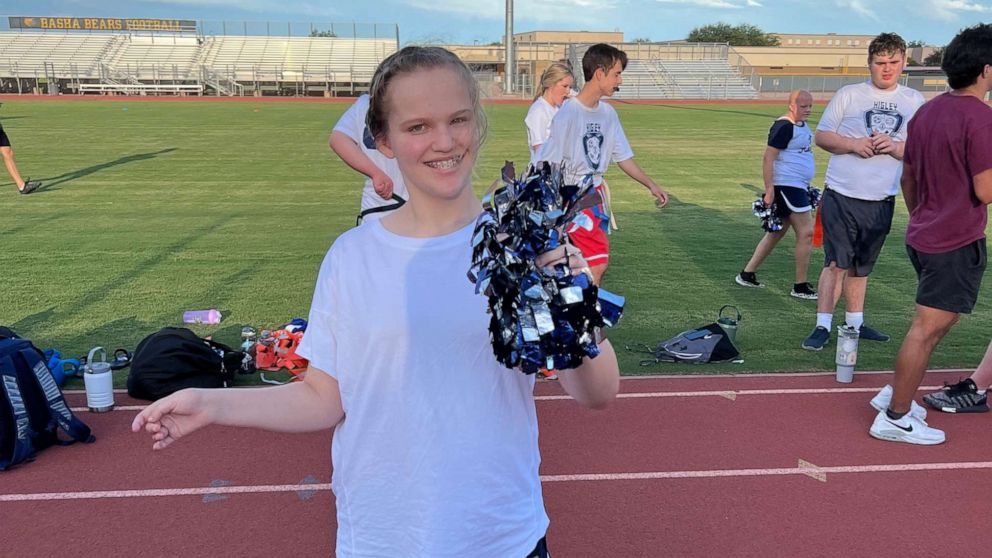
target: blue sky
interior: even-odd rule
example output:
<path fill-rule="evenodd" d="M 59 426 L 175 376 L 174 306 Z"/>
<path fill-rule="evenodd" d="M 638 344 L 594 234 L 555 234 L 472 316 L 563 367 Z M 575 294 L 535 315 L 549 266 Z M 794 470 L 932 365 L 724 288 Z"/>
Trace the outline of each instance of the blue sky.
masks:
<path fill-rule="evenodd" d="M 919 40 L 943 46 L 961 27 L 992 20 L 992 0 L 905 0 L 893 2 L 854 0 L 515 0 L 514 31 L 553 30 L 624 31 L 626 39 L 647 38 L 654 41 L 684 38 L 693 27 L 719 21 L 754 24 L 769 32 L 874 34 L 883 31 L 896 31 L 908 40 Z M 30 16 L 125 17 L 192 19 L 196 20 L 391 23 L 399 24 L 401 42 L 484 43 L 501 39 L 504 28 L 504 0 L 131 0 L 5 0 L 0 6 L 3 15 Z"/>

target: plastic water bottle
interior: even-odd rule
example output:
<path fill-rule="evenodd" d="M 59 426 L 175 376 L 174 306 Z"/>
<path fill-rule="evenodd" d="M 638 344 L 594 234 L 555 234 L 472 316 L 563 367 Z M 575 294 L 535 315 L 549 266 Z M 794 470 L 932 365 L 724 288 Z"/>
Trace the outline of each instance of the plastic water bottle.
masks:
<path fill-rule="evenodd" d="M 191 310 L 183 313 L 183 322 L 189 324 L 205 324 L 214 325 L 220 323 L 222 316 L 218 310 L 214 309 L 210 309 L 208 310 Z"/>
<path fill-rule="evenodd" d="M 836 381 L 842 383 L 851 383 L 853 380 L 854 366 L 857 361 L 857 355 L 859 340 L 859 330 L 844 324 L 837 327 L 836 369 Z"/>

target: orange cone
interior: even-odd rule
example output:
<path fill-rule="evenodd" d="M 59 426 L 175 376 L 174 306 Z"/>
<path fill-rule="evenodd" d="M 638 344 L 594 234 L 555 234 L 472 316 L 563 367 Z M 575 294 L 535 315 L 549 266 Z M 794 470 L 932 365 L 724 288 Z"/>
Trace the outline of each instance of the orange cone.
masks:
<path fill-rule="evenodd" d="M 821 212 L 820 206 L 816 210 L 813 235 L 812 242 L 812 246 L 818 248 L 822 246 L 823 240 L 823 232 L 821 218 Z"/>

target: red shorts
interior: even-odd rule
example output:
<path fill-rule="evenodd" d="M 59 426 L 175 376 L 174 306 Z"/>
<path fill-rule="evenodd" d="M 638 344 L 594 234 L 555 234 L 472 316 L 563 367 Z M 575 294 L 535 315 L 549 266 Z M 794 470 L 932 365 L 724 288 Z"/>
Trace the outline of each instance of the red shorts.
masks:
<path fill-rule="evenodd" d="M 570 240 L 573 245 L 579 248 L 584 258 L 590 266 L 604 265 L 608 264 L 609 254 L 609 241 L 608 234 L 603 230 L 602 220 L 593 209 L 586 209 L 581 213 L 589 219 L 582 219 L 583 225 L 573 223 L 567 232 Z M 601 204 L 598 208 L 598 213 L 602 214 L 603 208 Z M 591 229 L 586 229 L 591 222 Z"/>

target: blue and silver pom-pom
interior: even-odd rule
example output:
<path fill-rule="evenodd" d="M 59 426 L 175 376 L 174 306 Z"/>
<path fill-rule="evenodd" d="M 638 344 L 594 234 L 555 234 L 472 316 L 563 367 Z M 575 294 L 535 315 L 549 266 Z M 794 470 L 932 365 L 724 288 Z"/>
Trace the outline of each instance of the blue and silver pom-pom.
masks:
<path fill-rule="evenodd" d="M 817 208 L 822 197 L 822 193 L 820 189 L 812 186 L 808 186 L 807 192 L 809 197 L 810 207 Z"/>
<path fill-rule="evenodd" d="M 753 202 L 752 207 L 754 215 L 762 220 L 762 228 L 767 232 L 776 232 L 782 230 L 783 226 L 782 222 L 777 213 L 777 207 L 775 203 L 770 204 L 765 204 L 764 199 L 760 197 Z"/>
<path fill-rule="evenodd" d="M 584 357 L 596 357 L 599 353 L 594 330 L 615 325 L 622 315 L 624 298 L 595 287 L 584 272 L 573 276 L 567 264 L 556 264 L 553 269 L 539 267 L 536 263 L 537 256 L 560 246 L 568 241 L 566 230 L 582 211 L 600 204 L 600 196 L 588 179 L 581 184 L 565 184 L 561 166 L 541 162 L 518 180 L 509 161 L 501 172 L 503 185 L 483 198 L 484 211 L 477 220 L 472 241 L 473 251 L 472 266 L 467 275 L 476 286 L 476 293 L 488 296 L 491 337 L 495 358 L 507 368 L 519 367 L 523 373 L 532 374 L 543 368 L 558 370 L 571 369 L 580 365 Z"/>

